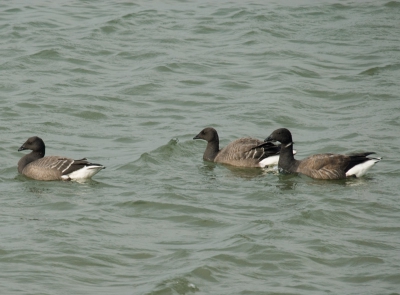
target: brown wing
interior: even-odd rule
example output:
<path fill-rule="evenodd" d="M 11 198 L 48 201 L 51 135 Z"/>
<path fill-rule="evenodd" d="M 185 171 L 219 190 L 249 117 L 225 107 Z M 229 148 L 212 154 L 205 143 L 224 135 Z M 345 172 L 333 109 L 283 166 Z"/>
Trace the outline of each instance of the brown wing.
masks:
<path fill-rule="evenodd" d="M 216 162 L 229 164 L 237 166 L 250 167 L 259 167 L 259 162 L 269 156 L 279 153 L 280 148 L 270 143 L 265 143 L 257 139 L 251 138 L 240 138 L 240 139 L 233 141 L 220 151 L 214 161 Z"/>
<path fill-rule="evenodd" d="M 301 161 L 296 171 L 316 179 L 341 179 L 346 178 L 346 168 L 350 160 L 350 157 L 345 155 L 331 154 L 318 154 L 309 157 Z"/>

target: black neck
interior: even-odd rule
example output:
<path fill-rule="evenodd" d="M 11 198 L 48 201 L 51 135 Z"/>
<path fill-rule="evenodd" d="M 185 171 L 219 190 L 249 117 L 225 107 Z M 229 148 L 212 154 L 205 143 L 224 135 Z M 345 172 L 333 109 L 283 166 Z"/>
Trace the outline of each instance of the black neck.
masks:
<path fill-rule="evenodd" d="M 296 170 L 299 164 L 299 161 L 295 160 L 293 154 L 293 142 L 289 142 L 291 143 L 282 144 L 284 143 L 281 144 L 281 148 L 279 160 L 278 165 L 279 168 L 282 169 L 287 172 L 296 172 Z"/>
<path fill-rule="evenodd" d="M 208 141 L 206 149 L 203 155 L 203 159 L 209 161 L 214 161 L 214 160 L 217 155 L 219 151 L 219 140 L 213 140 L 209 142 Z"/>

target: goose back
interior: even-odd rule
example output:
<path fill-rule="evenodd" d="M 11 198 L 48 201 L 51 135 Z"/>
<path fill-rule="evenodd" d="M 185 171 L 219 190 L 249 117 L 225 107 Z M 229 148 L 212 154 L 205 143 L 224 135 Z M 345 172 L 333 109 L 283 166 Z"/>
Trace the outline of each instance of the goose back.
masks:
<path fill-rule="evenodd" d="M 348 156 L 327 153 L 325 154 L 317 154 L 304 159 L 300 161 L 298 166 L 295 172 L 301 173 L 306 175 L 312 178 L 319 179 L 341 179 L 346 178 L 346 168 L 349 164 L 350 159 Z"/>
<path fill-rule="evenodd" d="M 260 140 L 252 138 L 240 138 L 228 144 L 227 146 L 220 150 L 216 157 L 215 156 L 214 162 L 232 165 L 242 167 L 261 167 L 260 163 L 265 159 L 271 156 L 279 155 L 280 147 L 274 145 L 269 143 L 265 143 Z"/>

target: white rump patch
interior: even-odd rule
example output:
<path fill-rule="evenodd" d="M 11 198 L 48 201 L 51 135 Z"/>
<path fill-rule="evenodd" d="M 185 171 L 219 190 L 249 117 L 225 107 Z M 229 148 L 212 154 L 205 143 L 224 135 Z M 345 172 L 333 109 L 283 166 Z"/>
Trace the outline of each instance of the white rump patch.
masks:
<path fill-rule="evenodd" d="M 91 166 L 86 166 L 67 175 L 70 179 L 89 179 L 99 172 L 100 170 L 104 169 L 104 166 L 99 166 L 89 165 Z"/>
<path fill-rule="evenodd" d="M 357 165 L 352 168 L 348 171 L 346 173 L 346 177 L 353 176 L 360 177 L 364 175 L 372 166 L 381 160 L 381 158 L 373 158 L 363 163 Z"/>

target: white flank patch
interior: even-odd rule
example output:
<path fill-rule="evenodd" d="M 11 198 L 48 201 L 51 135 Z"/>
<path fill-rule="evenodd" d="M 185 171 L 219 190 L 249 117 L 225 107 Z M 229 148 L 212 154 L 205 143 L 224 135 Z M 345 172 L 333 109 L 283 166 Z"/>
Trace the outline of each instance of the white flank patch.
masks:
<path fill-rule="evenodd" d="M 279 155 L 275 155 L 266 158 L 259 162 L 259 166 L 263 168 L 267 166 L 276 165 L 278 165 L 279 157 Z"/>
<path fill-rule="evenodd" d="M 96 166 L 90 165 L 92 166 L 86 166 L 80 169 L 69 174 L 68 175 L 69 178 L 72 179 L 88 179 L 92 177 L 105 167 L 103 166 Z"/>
<path fill-rule="evenodd" d="M 267 166 L 277 166 L 279 161 L 279 155 L 275 155 L 266 158 L 259 162 L 259 166 L 263 168 Z M 298 152 L 295 150 L 293 150 L 293 153 L 294 155 Z"/>
<path fill-rule="evenodd" d="M 359 164 L 355 166 L 345 173 L 347 177 L 354 175 L 357 177 L 361 177 L 362 176 L 375 164 L 381 160 L 381 158 L 374 158 L 372 159 L 367 161 L 361 164 Z"/>

